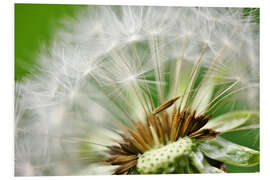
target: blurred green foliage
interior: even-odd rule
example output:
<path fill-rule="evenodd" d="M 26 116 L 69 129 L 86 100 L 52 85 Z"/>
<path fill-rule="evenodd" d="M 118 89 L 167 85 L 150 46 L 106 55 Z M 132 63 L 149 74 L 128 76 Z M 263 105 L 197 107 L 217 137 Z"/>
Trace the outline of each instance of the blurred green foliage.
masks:
<path fill-rule="evenodd" d="M 53 38 L 54 33 L 61 25 L 60 21 L 65 17 L 74 17 L 77 11 L 88 7 L 84 5 L 68 5 L 34 4 L 15 4 L 15 24 L 15 46 L 15 81 L 21 80 L 25 76 L 31 72 L 31 68 L 33 68 L 36 63 L 39 51 L 44 46 L 48 46 Z M 243 145 L 249 147 L 253 149 L 259 150 L 259 130 L 245 130 L 237 132 L 227 133 L 221 136 L 227 139 L 238 144 Z M 252 167 L 237 167 L 229 165 L 228 164 L 227 168 L 229 172 L 259 172 L 259 165 Z M 251 13 L 256 16 L 255 22 L 259 23 L 259 15 L 260 13 L 258 8 L 244 8 L 244 15 L 247 15 Z M 223 111 L 218 113 L 223 113 L 226 111 L 226 107 Z"/>
<path fill-rule="evenodd" d="M 36 63 L 37 57 L 40 50 L 42 46 L 48 46 L 53 38 L 54 33 L 58 29 L 60 25 L 60 21 L 65 17 L 73 17 L 78 10 L 87 6 L 83 5 L 62 5 L 40 4 L 15 4 L 15 24 L 15 74 L 15 80 L 20 80 L 31 71 L 31 69 Z"/>

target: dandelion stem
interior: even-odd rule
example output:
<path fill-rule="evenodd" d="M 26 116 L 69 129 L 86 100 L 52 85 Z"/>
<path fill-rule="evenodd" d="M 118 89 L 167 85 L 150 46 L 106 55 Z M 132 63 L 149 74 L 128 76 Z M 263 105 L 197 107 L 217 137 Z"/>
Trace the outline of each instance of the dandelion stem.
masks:
<path fill-rule="evenodd" d="M 143 86 L 146 91 L 146 93 L 147 93 L 151 103 L 151 108 L 154 109 L 154 104 L 152 96 L 149 88 L 148 85 L 143 83 Z M 139 57 L 137 49 L 135 44 L 132 45 L 134 46 L 132 46 L 134 50 L 136 57 L 139 63 L 139 67 L 141 68 L 142 66 L 142 62 L 140 57 Z M 146 79 L 146 78 L 144 74 L 145 73 L 142 73 L 142 77 L 145 81 Z"/>
<path fill-rule="evenodd" d="M 180 80 L 180 72 L 182 64 L 183 58 L 184 60 L 184 53 L 186 48 L 187 40 L 188 39 L 186 35 L 184 38 L 184 43 L 183 43 L 184 45 L 183 50 L 178 60 L 177 59 L 176 70 L 175 77 L 172 90 L 174 91 L 173 94 L 174 97 L 176 97 L 178 92 Z"/>
<path fill-rule="evenodd" d="M 198 59 L 195 64 L 194 63 L 193 69 L 190 76 L 190 80 L 188 85 L 184 92 L 183 98 L 182 98 L 180 103 L 180 107 L 179 107 L 181 111 L 182 104 L 183 105 L 184 105 L 183 109 L 184 108 L 187 106 L 188 100 L 190 96 L 188 95 L 189 93 L 190 92 L 195 80 L 195 78 L 198 72 L 202 59 L 203 56 L 206 51 L 206 50 L 208 46 L 208 45 L 209 44 L 205 43 L 202 49 Z"/>
<path fill-rule="evenodd" d="M 153 44 L 154 44 L 152 48 L 153 52 L 156 71 L 155 70 L 156 74 L 156 81 L 157 79 L 160 83 L 161 81 L 160 64 L 160 54 L 158 45 L 158 41 L 156 36 L 152 36 Z M 157 84 L 158 94 L 160 104 L 164 102 L 163 90 L 162 89 L 161 85 L 159 84 L 158 86 Z"/>

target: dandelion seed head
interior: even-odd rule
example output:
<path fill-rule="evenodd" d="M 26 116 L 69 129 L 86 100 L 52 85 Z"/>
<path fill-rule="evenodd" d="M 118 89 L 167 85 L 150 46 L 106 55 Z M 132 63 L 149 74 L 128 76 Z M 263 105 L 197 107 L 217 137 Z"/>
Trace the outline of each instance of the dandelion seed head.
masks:
<path fill-rule="evenodd" d="M 15 103 L 16 113 L 16 132 L 27 136 L 26 141 L 21 141 L 24 145 L 17 146 L 16 159 L 17 169 L 24 169 L 26 174 L 41 174 L 45 172 L 35 170 L 47 170 L 48 174 L 71 174 L 77 170 L 84 174 L 87 170 L 90 174 L 105 173 L 128 174 L 132 168 L 136 167 L 138 156 L 150 149 L 171 147 L 169 144 L 187 136 L 196 139 L 213 138 L 220 133 L 210 129 L 200 130 L 211 117 L 210 113 L 222 102 L 242 98 L 248 107 L 242 106 L 243 110 L 258 108 L 253 104 L 258 104 L 259 66 L 259 45 L 255 26 L 248 17 L 243 17 L 241 8 L 193 8 L 181 7 L 95 6 L 78 13 L 76 18 L 63 21 L 64 28 L 57 33 L 55 39 L 50 48 L 41 51 L 36 68 L 32 77 L 25 78 L 16 89 L 19 101 Z M 40 158 L 30 157 L 30 152 L 38 147 Z M 104 159 L 114 167 L 100 166 L 99 162 L 104 162 Z M 129 156 L 115 158 L 120 152 Z M 184 119 L 185 123 L 181 124 L 179 118 Z M 176 168 L 172 167 L 169 172 L 173 172 Z M 35 168 L 42 165 L 47 168 Z M 95 172 L 93 168 L 100 169 Z M 33 144 L 29 143 L 34 138 Z M 153 169 L 148 172 L 157 171 Z M 152 166 L 161 164 L 157 163 Z"/>

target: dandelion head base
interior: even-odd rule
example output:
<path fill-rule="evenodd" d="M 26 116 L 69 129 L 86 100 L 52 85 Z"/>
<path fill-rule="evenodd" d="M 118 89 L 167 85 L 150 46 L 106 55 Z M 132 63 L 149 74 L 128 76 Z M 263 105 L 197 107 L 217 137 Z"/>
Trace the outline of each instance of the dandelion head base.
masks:
<path fill-rule="evenodd" d="M 146 123 L 139 121 L 135 123 L 132 129 L 125 128 L 125 133 L 118 133 L 122 138 L 122 142 L 119 142 L 118 145 L 108 147 L 107 153 L 111 156 L 102 160 L 111 165 L 116 165 L 120 166 L 114 171 L 114 174 L 128 174 L 135 167 L 137 167 L 137 171 L 144 174 L 160 172 L 167 172 L 168 168 L 172 170 L 173 168 L 169 168 L 176 160 L 181 162 L 184 156 L 189 153 L 192 143 L 191 139 L 209 139 L 213 138 L 219 133 L 211 129 L 205 129 L 201 128 L 208 122 L 212 115 L 207 116 L 204 114 L 196 115 L 196 110 L 192 111 L 185 109 L 181 110 L 181 108 L 175 106 L 171 114 L 170 114 L 165 110 L 173 105 L 179 98 L 178 97 L 165 102 L 154 110 L 148 116 L 147 114 Z"/>
<path fill-rule="evenodd" d="M 142 174 L 163 173 L 170 173 L 174 171 L 175 171 L 174 164 L 180 162 L 183 157 L 188 155 L 191 150 L 192 145 L 192 141 L 190 138 L 186 137 L 184 138 L 179 138 L 178 141 L 169 144 L 165 146 L 158 149 L 153 149 L 139 156 L 137 163 L 137 168 L 138 172 Z"/>

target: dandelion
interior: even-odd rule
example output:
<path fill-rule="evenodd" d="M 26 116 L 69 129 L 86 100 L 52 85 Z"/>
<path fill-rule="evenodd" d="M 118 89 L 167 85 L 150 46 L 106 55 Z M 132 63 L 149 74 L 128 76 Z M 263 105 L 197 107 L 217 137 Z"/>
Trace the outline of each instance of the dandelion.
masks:
<path fill-rule="evenodd" d="M 37 72 L 26 78 L 16 86 L 15 122 L 15 165 L 16 175 L 71 175 L 94 174 L 146 174 L 169 173 L 219 173 L 226 172 L 226 164 L 241 166 L 252 166 L 259 163 L 259 152 L 233 143 L 219 136 L 223 133 L 245 129 L 254 129 L 259 128 L 258 98 L 259 78 L 258 26 L 252 15 L 243 15 L 243 9 L 233 8 L 150 7 L 129 6 L 93 6 L 79 14 L 76 19 L 68 19 L 63 22 L 65 28 L 57 33 L 53 45 L 40 54 Z"/>

